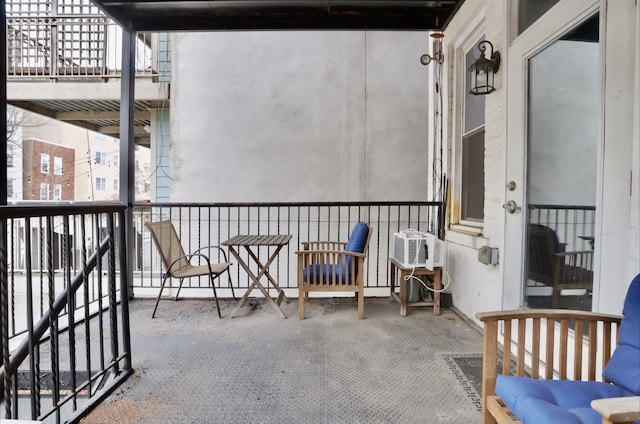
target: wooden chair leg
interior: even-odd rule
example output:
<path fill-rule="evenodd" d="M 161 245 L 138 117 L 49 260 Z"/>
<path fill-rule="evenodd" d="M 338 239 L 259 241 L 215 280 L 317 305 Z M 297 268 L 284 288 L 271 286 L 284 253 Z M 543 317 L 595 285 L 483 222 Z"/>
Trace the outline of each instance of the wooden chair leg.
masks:
<path fill-rule="evenodd" d="M 302 285 L 299 285 L 298 307 L 299 314 L 299 318 L 300 320 L 304 320 L 304 306 L 305 296 L 309 294 L 305 292 L 305 291 Z"/>
<path fill-rule="evenodd" d="M 358 300 L 358 316 L 359 320 L 365 319 L 364 318 L 364 297 L 362 289 L 362 286 L 359 286 L 359 291 L 355 293 Z"/>
<path fill-rule="evenodd" d="M 167 280 L 169 277 L 168 272 L 163 279 L 162 283 L 161 284 L 161 288 L 157 298 L 156 303 L 154 309 L 152 313 L 152 318 L 154 318 L 161 296 L 163 290 Z"/>

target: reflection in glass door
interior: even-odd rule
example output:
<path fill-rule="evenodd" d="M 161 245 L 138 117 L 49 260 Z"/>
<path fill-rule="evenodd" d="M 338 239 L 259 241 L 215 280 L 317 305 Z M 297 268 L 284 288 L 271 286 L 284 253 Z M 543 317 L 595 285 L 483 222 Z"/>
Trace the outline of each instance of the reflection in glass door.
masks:
<path fill-rule="evenodd" d="M 598 15 L 596 14 L 529 59 L 528 68 L 527 177 L 527 217 L 525 241 L 526 245 L 525 306 L 533 308 L 554 308 L 591 310 L 593 281 L 593 260 L 595 217 L 597 153 L 600 136 L 600 84 Z"/>

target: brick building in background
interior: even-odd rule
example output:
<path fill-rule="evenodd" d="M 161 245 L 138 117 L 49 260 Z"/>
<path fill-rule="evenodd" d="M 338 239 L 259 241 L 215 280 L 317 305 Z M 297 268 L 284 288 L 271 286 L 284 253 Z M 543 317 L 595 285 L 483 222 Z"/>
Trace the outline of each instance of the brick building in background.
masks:
<path fill-rule="evenodd" d="M 34 139 L 27 139 L 22 141 L 23 155 L 23 200 L 74 201 L 75 179 L 75 149 L 69 147 Z"/>

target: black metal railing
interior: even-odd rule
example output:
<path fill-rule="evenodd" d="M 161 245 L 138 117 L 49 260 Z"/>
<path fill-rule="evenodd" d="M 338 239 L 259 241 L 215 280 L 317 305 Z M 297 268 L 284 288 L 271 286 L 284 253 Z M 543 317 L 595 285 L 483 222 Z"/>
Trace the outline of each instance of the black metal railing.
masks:
<path fill-rule="evenodd" d="M 163 270 L 158 256 L 144 224 L 151 221 L 170 219 L 179 233 L 184 249 L 188 252 L 207 246 L 218 245 L 237 234 L 289 234 L 293 236 L 289 245 L 281 251 L 276 262 L 271 265 L 270 270 L 284 290 L 297 296 L 297 280 L 295 254 L 304 240 L 332 240 L 347 241 L 352 226 L 359 220 L 368 222 L 373 230 L 367 260 L 367 271 L 365 275 L 365 286 L 367 295 L 386 294 L 389 286 L 389 260 L 394 232 L 410 228 L 442 235 L 442 204 L 437 202 L 307 202 L 302 203 L 222 203 L 210 204 L 166 203 L 138 204 L 134 210 L 135 275 L 133 284 L 136 295 L 148 293 L 155 295 L 161 282 Z M 248 287 L 250 283 L 248 275 L 239 267 L 235 267 L 232 273 L 235 286 Z M 189 289 L 208 288 L 208 279 L 202 278 L 184 282 L 183 293 L 187 293 Z M 231 296 L 225 280 L 219 283 L 221 296 Z M 259 254 L 268 257 L 268 247 L 264 247 L 264 252 Z M 196 296 L 198 291 L 191 291 Z"/>
<path fill-rule="evenodd" d="M 125 207 L 120 205 L 40 205 L 0 207 L 0 251 L 2 364 L 0 371 L 4 407 L 0 412 L 0 418 L 40 419 L 49 422 L 76 422 L 132 373 L 127 296 L 120 295 L 133 287 L 136 296 L 157 295 L 163 271 L 158 255 L 144 226 L 145 222 L 169 219 L 173 222 L 187 251 L 221 243 L 236 234 L 292 234 L 292 240 L 270 267 L 270 274 L 276 277 L 285 290 L 297 290 L 295 252 L 304 240 L 346 240 L 354 224 L 360 220 L 368 222 L 373 230 L 368 256 L 365 278 L 367 295 L 388 294 L 389 257 L 395 232 L 409 227 L 442 235 L 443 204 L 432 202 L 308 202 L 296 203 L 139 204 L 134 207 L 132 247 L 125 244 Z M 185 295 L 209 296 L 208 280 L 191 279 L 183 287 Z M 233 271 L 234 287 L 249 287 L 249 276 L 236 265 Z M 226 281 L 220 281 L 219 295 L 230 296 Z M 127 281 L 128 266 L 133 266 L 133 281 Z M 133 250 L 133 265 L 127 264 L 126 255 Z M 259 255 L 272 253 L 260 250 Z"/>
<path fill-rule="evenodd" d="M 124 206 L 62 206 L 40 205 L 0 207 L 0 222 L 2 227 L 0 249 L 2 366 L 0 370 L 4 405 L 0 417 L 45 420 L 49 422 L 76 422 L 89 410 L 132 373 L 127 296 L 119 296 L 127 291 L 125 251 Z"/>

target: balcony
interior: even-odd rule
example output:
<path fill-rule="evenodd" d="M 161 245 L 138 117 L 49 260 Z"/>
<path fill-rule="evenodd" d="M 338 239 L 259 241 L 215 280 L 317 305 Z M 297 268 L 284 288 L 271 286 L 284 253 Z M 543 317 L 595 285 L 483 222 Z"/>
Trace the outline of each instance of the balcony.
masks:
<path fill-rule="evenodd" d="M 121 206 L 13 206 L 1 208 L 6 224 L 7 255 L 2 260 L 3 275 L 7 276 L 3 298 L 3 345 L 8 346 L 2 371 L 5 387 L 3 418 L 42 419 L 48 422 L 77 422 L 130 376 L 137 364 L 145 364 L 160 351 L 143 340 L 150 335 L 149 325 L 169 337 L 176 346 L 186 343 L 184 338 L 209 342 L 217 338 L 199 337 L 198 333 L 210 331 L 214 322 L 230 337 L 245 340 L 245 330 L 258 331 L 263 326 L 265 336 L 272 326 L 291 335 L 304 328 L 309 340 L 320 344 L 312 349 L 323 349 L 321 342 L 335 336 L 332 328 L 341 322 L 349 323 L 340 337 L 347 340 L 363 336 L 357 331 L 353 298 L 313 299 L 308 320 L 301 322 L 295 318 L 296 301 L 284 306 L 291 318 L 283 320 L 269 309 L 260 312 L 264 299 L 253 297 L 235 320 L 215 321 L 207 281 L 195 279 L 185 284 L 182 294 L 192 300 L 177 303 L 162 301 L 158 320 L 150 319 L 151 296 L 157 296 L 163 270 L 144 226 L 145 222 L 171 218 L 187 250 L 218 243 L 233 235 L 242 233 L 263 234 L 287 233 L 293 236 L 290 245 L 270 267 L 270 272 L 293 298 L 297 287 L 293 252 L 301 241 L 315 239 L 346 239 L 354 222 L 364 219 L 374 228 L 368 256 L 365 293 L 369 297 L 365 310 L 370 336 L 364 336 L 372 344 L 379 326 L 389 326 L 386 334 L 377 334 L 387 346 L 388 364 L 394 370 L 393 333 L 409 334 L 413 344 L 431 346 L 425 340 L 432 334 L 442 346 L 433 354 L 438 361 L 446 360 L 442 354 L 480 353 L 479 336 L 466 327 L 465 334 L 474 334 L 475 341 L 460 347 L 448 335 L 464 323 L 452 312 L 434 318 L 430 308 L 414 312 L 414 319 L 400 320 L 398 304 L 389 304 L 389 278 L 388 257 L 393 233 L 404 227 L 441 232 L 442 205 L 434 202 L 335 202 L 326 203 L 241 204 L 141 204 L 134 207 L 132 248 L 125 243 L 124 225 L 126 214 Z M 240 294 L 249 286 L 249 276 L 235 264 L 233 271 L 234 284 Z M 226 316 L 234 303 L 225 281 L 217 281 Z M 177 321 L 183 307 L 195 315 L 170 332 L 164 323 Z M 205 355 L 206 364 L 199 365 L 178 355 L 175 359 L 193 373 L 206 366 L 212 357 Z M 361 365 L 363 380 L 379 378 L 377 373 L 369 373 L 358 355 L 347 354 Z M 234 356 L 248 347 L 241 342 L 229 354 Z M 127 253 L 133 258 L 131 273 L 125 267 Z M 135 316 L 129 313 L 129 297 L 135 309 Z M 142 383 L 155 390 L 155 384 L 145 379 Z M 293 366 L 302 366 L 299 359 L 291 358 Z M 165 357 L 157 371 L 166 370 Z M 258 376 L 263 368 L 258 363 L 254 369 Z M 376 356 L 376 349 L 366 348 L 366 352 Z M 472 400 L 469 411 L 477 411 Z M 433 322 L 425 327 L 426 317 Z"/>
<path fill-rule="evenodd" d="M 436 202 L 308 202 L 302 203 L 137 204 L 133 209 L 133 237 L 125 243 L 126 210 L 119 205 L 87 206 L 12 206 L 0 208 L 6 227 L 6 255 L 0 261 L 6 281 L 2 295 L 3 346 L 8 346 L 2 371 L 5 387 L 3 418 L 40 419 L 49 422 L 77 422 L 99 405 L 83 422 L 100 422 L 107 414 L 128 422 L 202 422 L 214 415 L 221 422 L 251 421 L 260 416 L 269 422 L 306 421 L 338 422 L 344 417 L 365 421 L 422 422 L 427 415 L 457 422 L 474 422 L 479 416 L 481 338 L 475 327 L 446 307 L 442 315 L 434 316 L 431 308 L 411 308 L 407 317 L 400 316 L 398 303 L 389 302 L 389 261 L 393 233 L 408 227 L 441 234 L 443 206 Z M 221 243 L 236 234 L 292 234 L 292 240 L 269 269 L 292 301 L 281 306 L 289 319 L 283 320 L 259 296 L 251 297 L 234 319 L 228 318 L 235 304 L 225 278 L 216 281 L 223 317 L 218 320 L 207 279 L 186 280 L 179 303 L 164 299 L 154 320 L 151 313 L 164 270 L 144 224 L 169 218 L 176 228 L 187 251 Z M 365 278 L 365 321 L 358 321 L 354 297 L 312 297 L 304 322 L 297 319 L 297 290 L 295 252 L 303 240 L 345 240 L 355 221 L 366 220 L 373 228 Z M 550 226 L 573 243 L 586 242 L 578 236 L 590 229 L 594 211 L 538 205 L 532 208 L 531 221 Z M 236 294 L 242 295 L 251 282 L 248 274 L 235 263 L 231 272 Z M 172 281 L 166 296 L 176 295 L 177 281 Z M 257 254 L 267 257 L 270 253 L 266 247 Z M 127 389 L 115 391 L 126 380 Z M 139 378 L 127 380 L 136 370 Z"/>

